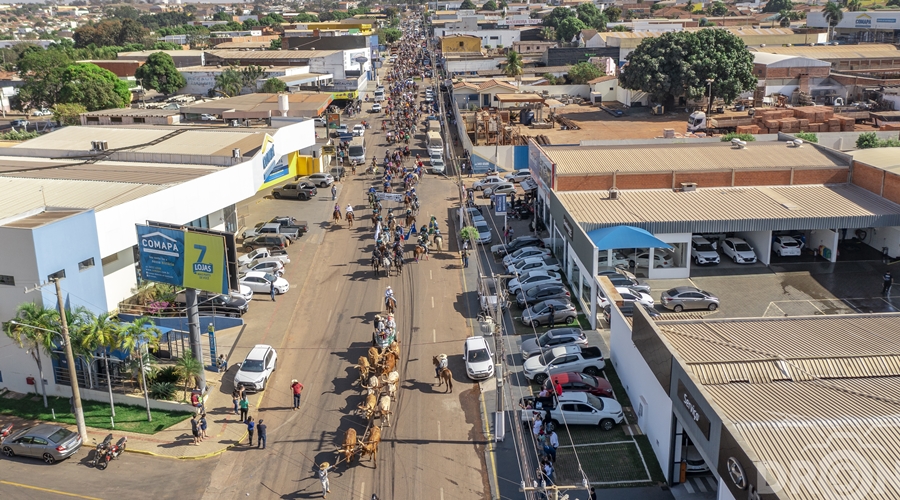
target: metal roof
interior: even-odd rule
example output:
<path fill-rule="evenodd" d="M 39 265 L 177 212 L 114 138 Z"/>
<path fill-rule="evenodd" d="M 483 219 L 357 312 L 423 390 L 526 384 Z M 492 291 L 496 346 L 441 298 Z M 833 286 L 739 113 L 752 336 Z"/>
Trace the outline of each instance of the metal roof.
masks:
<path fill-rule="evenodd" d="M 652 190 L 621 190 L 617 200 L 609 200 L 607 191 L 571 191 L 554 193 L 569 213 L 588 233 L 595 229 L 623 224 L 642 228 L 652 233 L 748 231 L 810 229 L 828 229 L 844 227 L 879 227 L 900 225 L 900 206 L 853 184 L 766 187 L 700 188 L 693 192 L 676 192 L 668 189 Z"/>
<path fill-rule="evenodd" d="M 14 217 L 42 207 L 54 207 L 74 209 L 93 209 L 98 211 L 141 198 L 168 188 L 166 185 L 130 184 L 112 182 L 14 178 L 10 177 L 0 177 L 0 192 L 15 193 L 15 196 L 0 196 L 0 221 Z"/>
<path fill-rule="evenodd" d="M 265 50 L 214 50 L 204 51 L 208 54 L 226 60 L 242 60 L 240 59 L 253 60 L 265 59 L 275 62 L 282 60 L 310 59 L 326 57 L 344 52 L 341 50 L 283 50 L 279 51 Z"/>
<path fill-rule="evenodd" d="M 745 149 L 732 148 L 730 143 L 715 142 L 711 143 L 643 144 L 639 147 L 632 145 L 580 147 L 566 146 L 546 146 L 545 151 L 552 162 L 556 164 L 556 176 L 568 175 L 605 174 L 616 172 L 620 174 L 635 173 L 686 171 L 725 171 L 751 169 L 820 168 L 849 167 L 849 162 L 817 146 L 788 147 L 786 142 L 754 142 Z"/>
<path fill-rule="evenodd" d="M 895 173 L 900 173 L 900 147 L 892 147 L 890 148 L 874 148 L 851 151 L 847 153 L 852 156 L 854 160 L 871 166 L 877 168 Z"/>
<path fill-rule="evenodd" d="M 822 60 L 851 59 L 894 58 L 900 57 L 900 53 L 895 46 L 888 44 L 861 44 L 857 45 L 815 46 L 793 46 L 789 47 L 777 46 L 771 46 L 761 47 L 755 50 L 768 53 L 790 55 L 804 56 Z"/>
<path fill-rule="evenodd" d="M 769 67 L 786 67 L 790 68 L 797 67 L 830 67 L 830 63 L 809 57 L 794 55 L 777 54 L 764 52 L 753 52 L 754 63 L 765 65 Z"/>
<path fill-rule="evenodd" d="M 133 184 L 171 185 L 191 180 L 218 171 L 217 167 L 197 165 L 177 165 L 157 163 L 137 163 L 113 161 L 103 161 L 92 163 L 84 163 L 78 160 L 60 160 L 34 159 L 27 157 L 0 157 L 0 176 L 22 178 L 116 182 Z"/>
<path fill-rule="evenodd" d="M 195 114 L 209 113 L 214 114 L 221 114 L 228 111 L 247 112 L 270 112 L 279 110 L 278 94 L 253 93 L 244 95 L 208 101 L 179 108 L 182 113 Z M 288 94 L 289 112 L 315 112 L 317 117 L 320 110 L 324 110 L 333 100 L 332 93 L 328 92 L 298 92 Z M 310 74 L 300 74 L 290 78 L 298 79 L 310 76 Z"/>

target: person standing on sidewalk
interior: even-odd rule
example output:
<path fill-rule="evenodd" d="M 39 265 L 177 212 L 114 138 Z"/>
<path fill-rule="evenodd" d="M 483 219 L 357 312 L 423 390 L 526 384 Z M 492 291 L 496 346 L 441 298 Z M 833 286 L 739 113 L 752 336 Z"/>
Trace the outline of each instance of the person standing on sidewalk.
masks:
<path fill-rule="evenodd" d="M 888 270 L 883 276 L 883 287 L 882 294 L 889 297 L 893 282 L 891 273 Z"/>
<path fill-rule="evenodd" d="M 249 404 L 246 394 L 244 394 L 239 402 L 240 412 L 240 421 L 246 421 L 248 416 Z"/>
<path fill-rule="evenodd" d="M 217 365 L 218 372 L 227 372 L 227 361 L 225 355 L 226 354 L 220 354 L 218 358 Z"/>
<path fill-rule="evenodd" d="M 235 388 L 232 393 L 233 405 L 233 412 L 235 415 L 239 414 L 239 403 L 241 398 L 241 394 L 239 388 Z"/>
<path fill-rule="evenodd" d="M 291 381 L 291 388 L 293 395 L 293 406 L 292 411 L 299 409 L 301 398 L 301 394 L 304 387 L 296 378 Z"/>
<path fill-rule="evenodd" d="M 201 442 L 208 437 L 207 432 L 207 421 L 206 414 L 202 413 L 199 420 L 200 432 L 200 440 Z"/>
<path fill-rule="evenodd" d="M 336 200 L 337 190 L 335 185 L 332 185 L 331 189 L 332 199 L 332 200 Z"/>
<path fill-rule="evenodd" d="M 462 253 L 463 267 L 466 268 L 469 266 L 469 255 L 467 250 L 463 249 Z"/>
<path fill-rule="evenodd" d="M 270 295 L 272 302 L 276 301 L 275 297 L 276 293 L 275 284 L 275 280 L 270 281 Z"/>
<path fill-rule="evenodd" d="M 191 444 L 197 445 L 199 444 L 200 432 L 196 413 L 191 418 L 191 426 L 193 438 L 193 443 Z"/>
<path fill-rule="evenodd" d="M 323 498 L 326 498 L 328 493 L 330 493 L 330 486 L 328 476 L 328 472 L 334 467 L 328 462 L 323 462 L 319 467 L 318 475 L 322 486 L 323 494 Z"/>
<path fill-rule="evenodd" d="M 265 449 L 267 440 L 267 427 L 264 423 L 264 419 L 260 419 L 258 425 L 258 448 Z M 555 454 L 554 456 L 554 462 L 555 460 Z"/>
<path fill-rule="evenodd" d="M 255 423 L 252 416 L 248 416 L 245 422 L 247 426 L 249 440 L 248 445 L 252 447 L 252 443 L 254 435 L 255 427 Z"/>

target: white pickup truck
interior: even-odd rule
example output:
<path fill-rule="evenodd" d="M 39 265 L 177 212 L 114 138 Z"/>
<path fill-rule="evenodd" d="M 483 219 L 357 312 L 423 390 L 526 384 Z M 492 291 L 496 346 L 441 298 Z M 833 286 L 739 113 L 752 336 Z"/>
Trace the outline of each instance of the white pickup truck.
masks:
<path fill-rule="evenodd" d="M 520 399 L 521 413 L 521 421 L 529 425 L 533 422 L 535 414 L 542 414 L 549 411 L 552 424 L 557 428 L 560 424 L 571 425 L 595 425 L 606 431 L 612 430 L 615 425 L 624 421 L 624 413 L 620 404 L 614 399 L 595 396 L 585 392 L 565 392 L 558 397 L 541 398 L 527 397 Z"/>
<path fill-rule="evenodd" d="M 605 367 L 604 357 L 599 347 L 572 345 L 567 345 L 554 348 L 543 356 L 532 356 L 523 363 L 523 372 L 526 378 L 541 385 L 552 374 L 567 372 L 581 372 L 597 376 Z"/>
<path fill-rule="evenodd" d="M 255 260 L 262 261 L 273 260 L 277 260 L 286 265 L 290 262 L 287 252 L 283 250 L 274 250 L 267 248 L 258 248 L 245 255 L 238 258 L 238 266 L 244 266 Z"/>

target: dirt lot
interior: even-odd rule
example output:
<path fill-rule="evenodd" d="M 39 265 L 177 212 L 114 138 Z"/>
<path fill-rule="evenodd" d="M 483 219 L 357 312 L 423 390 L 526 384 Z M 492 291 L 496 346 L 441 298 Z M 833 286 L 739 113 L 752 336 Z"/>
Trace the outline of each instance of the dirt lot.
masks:
<path fill-rule="evenodd" d="M 560 130 L 558 122 L 553 129 L 534 129 L 519 124 L 520 134 L 529 136 L 546 135 L 553 144 L 576 144 L 584 140 L 643 139 L 661 137 L 665 128 L 673 128 L 676 133 L 685 134 L 688 114 L 681 112 L 671 112 L 661 116 L 652 116 L 648 108 L 637 108 L 623 109 L 626 115 L 616 118 L 594 106 L 568 105 L 557 109 L 557 114 L 572 120 L 582 128 L 578 130 Z"/>

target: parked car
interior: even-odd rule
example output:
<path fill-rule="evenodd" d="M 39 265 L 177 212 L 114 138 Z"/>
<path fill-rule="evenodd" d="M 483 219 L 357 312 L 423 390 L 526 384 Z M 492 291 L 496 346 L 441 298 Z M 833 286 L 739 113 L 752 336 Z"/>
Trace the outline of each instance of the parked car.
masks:
<path fill-rule="evenodd" d="M 233 295 L 222 295 L 204 291 L 197 291 L 197 305 L 200 313 L 210 313 L 217 315 L 235 317 L 240 317 L 249 310 L 249 301 L 241 297 L 236 297 Z M 174 301 L 174 305 L 176 309 L 184 309 L 186 306 L 186 297 L 184 291 L 177 294 Z"/>
<path fill-rule="evenodd" d="M 509 274 L 521 275 L 521 273 L 536 269 L 542 269 L 552 271 L 560 271 L 560 263 L 556 258 L 544 256 L 546 257 L 535 257 L 523 259 L 515 262 L 507 267 Z"/>
<path fill-rule="evenodd" d="M 545 246 L 543 241 L 539 238 L 531 236 L 520 236 L 505 244 L 492 245 L 491 250 L 494 255 L 498 257 L 506 255 L 521 248 L 529 246 L 534 246 L 541 247 Z"/>
<path fill-rule="evenodd" d="M 327 121 L 325 117 L 318 117 L 314 118 L 314 126 L 319 126 L 324 127 L 327 125 Z"/>
<path fill-rule="evenodd" d="M 797 256 L 801 255 L 801 249 L 802 247 L 800 242 L 791 236 L 774 236 L 772 246 L 772 251 L 780 256 Z"/>
<path fill-rule="evenodd" d="M 549 299 L 538 303 L 524 310 L 522 314 L 521 320 L 523 324 L 535 327 L 550 323 L 550 305 L 554 306 L 554 324 L 562 324 L 571 325 L 576 323 L 577 319 L 577 312 L 573 304 L 567 300 L 563 299 Z"/>
<path fill-rule="evenodd" d="M 272 191 L 272 196 L 277 199 L 286 198 L 304 200 L 308 200 L 317 195 L 317 187 L 310 182 L 301 182 L 297 183 L 291 183 L 276 187 Z"/>
<path fill-rule="evenodd" d="M 371 108 L 371 112 L 374 113 L 378 113 L 382 112 L 382 105 L 379 103 L 374 103 Z"/>
<path fill-rule="evenodd" d="M 444 173 L 445 169 L 445 165 L 442 157 L 434 158 L 433 156 L 430 160 L 430 168 L 433 174 L 440 174 Z"/>
<path fill-rule="evenodd" d="M 645 283 L 641 282 L 635 278 L 631 278 L 624 275 L 606 275 L 614 287 L 626 287 L 638 290 L 644 293 L 650 293 L 651 287 Z"/>
<path fill-rule="evenodd" d="M 489 198 L 495 195 L 507 195 L 516 193 L 516 188 L 514 184 L 505 182 L 489 186 L 484 188 L 482 198 Z"/>
<path fill-rule="evenodd" d="M 661 314 L 655 308 L 647 306 L 638 302 L 623 302 L 622 306 L 618 307 L 624 317 L 632 317 L 636 307 L 643 308 L 644 310 L 651 319 L 661 317 Z M 610 324 L 611 316 L 611 305 L 608 304 L 603 307 L 603 317 L 607 324 Z"/>
<path fill-rule="evenodd" d="M 481 211 L 478 208 L 470 207 L 464 209 L 466 216 L 474 222 L 480 221 L 484 222 L 485 220 Z"/>
<path fill-rule="evenodd" d="M 50 116 L 54 113 L 51 110 L 44 108 L 40 109 L 35 109 L 32 113 L 33 116 Z"/>
<path fill-rule="evenodd" d="M 573 345 L 564 345 L 566 346 L 555 347 L 543 356 L 533 356 L 523 362 L 523 372 L 526 378 L 541 385 L 551 374 L 567 372 L 582 372 L 598 376 L 605 366 L 604 355 L 598 347 Z"/>
<path fill-rule="evenodd" d="M 334 129 L 332 134 L 334 137 L 338 137 L 342 135 L 350 135 L 350 133 L 348 125 L 344 124 L 343 124 L 338 126 L 338 127 Z"/>
<path fill-rule="evenodd" d="M 651 296 L 647 293 L 642 292 L 638 290 L 626 287 L 616 287 L 616 290 L 622 298 L 624 302 L 639 302 L 653 308 L 654 302 Z M 598 295 L 598 307 L 604 307 L 609 304 L 609 300 L 605 297 L 601 295 Z"/>
<path fill-rule="evenodd" d="M 492 376 L 494 372 L 494 363 L 489 344 L 483 336 L 473 336 L 466 339 L 464 345 L 464 351 L 463 355 L 468 377 L 474 380 L 481 380 L 486 379 Z"/>
<path fill-rule="evenodd" d="M 252 392 L 257 392 L 265 389 L 269 379 L 276 368 L 277 362 L 277 355 L 275 349 L 271 346 L 263 344 L 258 344 L 253 347 L 245 359 L 240 365 L 234 377 L 234 385 L 238 387 L 242 387 L 246 390 Z"/>
<path fill-rule="evenodd" d="M 612 386 L 608 380 L 602 377 L 579 372 L 567 372 L 552 375 L 544 384 L 544 388 L 553 391 L 557 382 L 561 387 L 564 394 L 570 392 L 584 392 L 599 397 L 614 398 Z"/>
<path fill-rule="evenodd" d="M 308 223 L 305 221 L 298 221 L 292 216 L 275 216 L 267 222 L 278 224 L 284 228 L 290 229 L 292 233 L 294 229 L 302 235 L 308 232 Z"/>
<path fill-rule="evenodd" d="M 238 258 L 238 265 L 240 266 L 245 265 L 256 259 L 278 259 L 284 264 L 290 263 L 290 259 L 289 259 L 286 251 L 282 250 L 274 250 L 266 248 L 258 248 Z"/>
<path fill-rule="evenodd" d="M 684 461 L 686 465 L 686 473 L 705 473 L 710 471 L 710 468 L 694 445 L 689 445 L 685 447 L 685 456 Z"/>
<path fill-rule="evenodd" d="M 706 239 L 698 236 L 693 236 L 691 244 L 691 256 L 697 265 L 712 264 L 720 264 L 720 257 L 714 245 Z"/>
<path fill-rule="evenodd" d="M 550 249 L 546 248 L 531 246 L 523 247 L 505 256 L 502 261 L 505 266 L 508 266 L 519 260 L 526 258 L 547 256 L 551 254 Z"/>
<path fill-rule="evenodd" d="M 312 183 L 319 187 L 327 187 L 334 183 L 334 178 L 331 174 L 327 173 L 314 173 L 307 177 L 307 180 Z"/>
<path fill-rule="evenodd" d="M 517 170 L 506 175 L 503 179 L 507 182 L 514 183 L 520 183 L 525 180 L 531 178 L 531 174 L 530 170 L 524 169 L 526 170 Z"/>
<path fill-rule="evenodd" d="M 289 288 L 289 283 L 285 278 L 279 277 L 272 274 L 258 271 L 251 271 L 240 278 L 240 284 L 245 285 L 252 289 L 254 293 L 270 294 L 271 283 L 274 281 L 276 294 L 283 294 L 287 292 Z"/>
<path fill-rule="evenodd" d="M 200 118 L 201 118 L 202 121 L 217 121 L 218 119 L 219 118 L 215 115 L 209 114 L 201 114 Z"/>
<path fill-rule="evenodd" d="M 570 294 L 561 283 L 545 283 L 537 286 L 525 292 L 519 291 L 516 296 L 517 305 L 521 310 L 531 305 L 550 299 L 570 300 Z"/>
<path fill-rule="evenodd" d="M 238 297 L 243 299 L 249 302 L 252 298 L 253 292 L 251 288 L 243 284 L 239 284 L 239 290 L 233 290 L 229 293 L 231 297 Z"/>
<path fill-rule="evenodd" d="M 757 257 L 752 247 L 745 241 L 739 238 L 726 238 L 722 245 L 723 252 L 736 263 L 742 263 L 751 264 L 757 262 Z"/>
<path fill-rule="evenodd" d="M 520 290 L 527 291 L 541 283 L 551 282 L 562 283 L 561 275 L 557 272 L 538 269 L 521 274 L 518 278 L 514 278 L 507 283 L 507 289 L 510 295 L 516 295 Z"/>
<path fill-rule="evenodd" d="M 654 262 L 654 268 L 668 268 L 673 266 L 673 259 L 671 253 L 662 251 L 660 249 L 656 249 L 653 256 Z M 633 253 L 627 256 L 629 267 L 638 267 L 647 268 L 649 263 L 649 251 Z"/>
<path fill-rule="evenodd" d="M 485 220 L 480 221 L 474 221 L 474 226 L 479 234 L 478 238 L 476 241 L 477 243 L 482 244 L 490 243 L 492 240 L 492 231 Z"/>
<path fill-rule="evenodd" d="M 31 123 L 27 120 L 23 119 L 19 119 L 15 120 L 11 120 L 10 125 L 13 127 L 25 127 L 27 128 L 30 124 Z"/>
<path fill-rule="evenodd" d="M 627 256 L 617 251 L 613 251 L 613 255 L 611 259 L 608 256 L 606 250 L 599 253 L 598 260 L 598 267 L 624 267 L 629 266 L 629 261 Z"/>
<path fill-rule="evenodd" d="M 556 347 L 573 344 L 582 345 L 587 345 L 588 342 L 585 333 L 578 327 L 553 328 L 535 338 L 528 338 L 523 341 L 520 346 L 521 353 L 524 360 Z"/>
<path fill-rule="evenodd" d="M 627 277 L 633 279 L 637 279 L 635 275 L 629 271 L 625 269 L 618 267 L 598 267 L 597 275 L 600 276 L 601 275 L 612 276 L 614 277 L 619 275 Z"/>
<path fill-rule="evenodd" d="M 495 176 L 490 176 L 478 181 L 473 184 L 472 189 L 477 190 L 482 190 L 495 184 L 504 183 L 503 179 Z"/>
<path fill-rule="evenodd" d="M 2 451 L 5 456 L 10 457 L 17 455 L 27 457 L 39 458 L 49 465 L 64 459 L 76 453 L 83 443 L 80 434 L 55 424 L 39 424 L 31 427 L 24 428 L 11 434 L 3 440 Z"/>
<path fill-rule="evenodd" d="M 278 223 L 266 222 L 266 223 L 257 223 L 254 228 L 243 231 L 242 236 L 244 240 L 260 235 L 272 234 L 275 235 L 283 235 L 291 241 L 298 239 L 301 235 L 299 227 L 282 225 Z"/>
<path fill-rule="evenodd" d="M 253 271 L 261 271 L 273 274 L 277 276 L 282 276 L 284 273 L 284 265 L 280 260 L 274 259 L 258 259 L 242 265 L 239 269 L 239 273 L 245 273 Z"/>
<path fill-rule="evenodd" d="M 595 396 L 586 392 L 564 392 L 560 397 L 538 398 L 531 396 L 520 399 L 520 405 L 527 409 L 520 412 L 521 419 L 525 424 L 533 421 L 535 414 L 541 415 L 549 409 L 552 424 L 556 427 L 563 423 L 567 425 L 595 425 L 606 431 L 612 430 L 616 425 L 624 421 L 624 413 L 620 404 L 614 399 Z"/>
<path fill-rule="evenodd" d="M 680 286 L 667 290 L 661 294 L 661 304 L 666 308 L 678 312 L 687 309 L 707 309 L 714 312 L 719 306 L 719 298 L 703 290 L 694 287 L 686 286 Z"/>
<path fill-rule="evenodd" d="M 290 243 L 289 239 L 285 236 L 280 234 L 263 234 L 247 239 L 242 242 L 242 245 L 245 250 L 251 250 L 263 247 L 270 247 L 278 249 L 285 249 Z"/>

